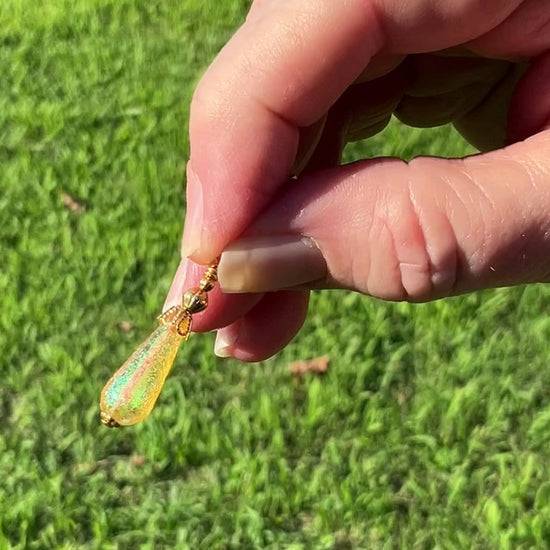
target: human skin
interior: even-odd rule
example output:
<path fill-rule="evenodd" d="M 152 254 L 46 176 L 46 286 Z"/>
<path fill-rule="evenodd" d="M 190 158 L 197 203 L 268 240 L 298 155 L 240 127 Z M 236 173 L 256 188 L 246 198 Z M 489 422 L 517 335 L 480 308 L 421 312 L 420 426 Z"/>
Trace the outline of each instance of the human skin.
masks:
<path fill-rule="evenodd" d="M 244 24 L 221 51 L 199 83 L 191 105 L 190 132 L 191 153 L 187 173 L 187 213 L 182 244 L 182 259 L 165 306 L 179 302 L 183 289 L 195 284 L 204 265 L 223 253 L 219 279 L 225 292 L 216 292 L 207 311 L 196 318 L 195 330 L 219 329 L 215 352 L 250 362 L 266 358 L 284 347 L 300 329 L 307 311 L 309 289 L 342 288 L 389 300 L 428 301 L 484 288 L 550 281 L 550 4 L 539 0 L 417 0 L 406 2 L 398 0 L 256 0 Z M 452 122 L 461 134 L 484 153 L 463 159 L 418 158 L 408 162 L 382 157 L 340 167 L 340 154 L 347 141 L 366 138 L 380 131 L 393 113 L 407 124 L 426 127 Z"/>

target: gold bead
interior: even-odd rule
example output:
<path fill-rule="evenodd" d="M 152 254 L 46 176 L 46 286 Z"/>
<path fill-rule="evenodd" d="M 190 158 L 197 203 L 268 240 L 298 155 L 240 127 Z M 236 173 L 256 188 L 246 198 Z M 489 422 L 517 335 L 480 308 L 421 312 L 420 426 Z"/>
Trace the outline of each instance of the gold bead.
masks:
<path fill-rule="evenodd" d="M 217 264 L 213 264 L 206 269 L 200 282 L 200 289 L 207 292 L 211 290 L 214 286 L 214 284 L 217 280 Z"/>
<path fill-rule="evenodd" d="M 208 300 L 206 292 L 199 287 L 195 287 L 185 292 L 183 296 L 183 306 L 189 313 L 194 314 L 202 311 L 206 308 L 208 304 Z"/>
<path fill-rule="evenodd" d="M 199 288 L 203 291 L 208 292 L 213 289 L 214 285 L 214 282 L 208 279 L 204 278 L 203 277 L 200 281 Z"/>

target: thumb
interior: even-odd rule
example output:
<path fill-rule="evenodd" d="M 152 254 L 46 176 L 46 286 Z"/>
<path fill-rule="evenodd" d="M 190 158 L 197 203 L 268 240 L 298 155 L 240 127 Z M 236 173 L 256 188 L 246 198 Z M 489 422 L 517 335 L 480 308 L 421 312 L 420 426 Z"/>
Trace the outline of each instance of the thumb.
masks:
<path fill-rule="evenodd" d="M 306 176 L 286 188 L 244 235 L 222 254 L 219 270 L 220 285 L 225 292 L 261 292 L 291 288 L 347 288 L 387 300 L 425 301 L 485 288 L 550 281 L 550 131 L 546 130 L 527 140 L 498 151 L 461 159 L 417 158 L 408 164 L 396 159 L 369 160 Z"/>

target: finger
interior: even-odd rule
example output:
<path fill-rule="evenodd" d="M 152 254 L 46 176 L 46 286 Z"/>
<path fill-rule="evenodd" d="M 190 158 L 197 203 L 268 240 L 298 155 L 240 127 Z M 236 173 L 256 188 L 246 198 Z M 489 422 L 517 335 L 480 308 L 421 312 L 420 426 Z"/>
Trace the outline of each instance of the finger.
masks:
<path fill-rule="evenodd" d="M 408 72 L 406 67 L 402 66 L 375 80 L 357 83 L 349 87 L 330 110 L 326 118 L 323 130 L 316 147 L 307 164 L 306 172 L 310 172 L 336 166 L 340 163 L 342 152 L 347 142 L 368 137 L 382 130 L 388 123 L 392 114 L 402 98 L 408 82 Z"/>
<path fill-rule="evenodd" d="M 550 52 L 547 52 L 532 63 L 529 69 L 520 82 L 514 93 L 510 109 L 507 141 L 512 142 L 524 139 L 550 126 Z"/>
<path fill-rule="evenodd" d="M 367 161 L 305 177 L 283 193 L 249 230 L 247 238 L 236 242 L 222 254 L 219 268 L 220 284 L 225 292 L 267 291 L 298 286 L 304 288 L 343 287 L 390 300 L 424 301 L 484 288 L 550 280 L 550 177 L 550 129 L 528 140 L 502 150 L 463 159 L 418 158 L 408 164 L 392 159 Z"/>
<path fill-rule="evenodd" d="M 396 116 L 407 125 L 419 127 L 432 127 L 452 122 L 469 113 L 487 98 L 494 100 L 495 91 L 510 71 L 512 63 L 501 60 L 493 60 L 465 54 L 461 51 L 462 55 L 444 55 L 430 54 L 411 56 L 406 61 L 409 72 L 409 83 L 406 92 L 396 111 Z M 502 129 L 506 120 L 507 106 L 499 102 L 498 106 L 502 113 Z M 499 146 L 504 145 L 502 140 Z"/>
<path fill-rule="evenodd" d="M 547 3 L 536 0 L 523 0 L 519 2 L 510 2 L 504 9 L 514 4 L 512 12 L 498 25 L 494 26 L 491 31 L 483 34 L 468 44 L 469 48 L 481 55 L 495 59 L 504 59 L 523 60 L 536 57 L 547 51 L 550 46 L 550 34 L 548 30 L 550 15 Z M 492 8 L 491 3 L 484 3 L 488 10 Z"/>
<path fill-rule="evenodd" d="M 259 361 L 270 357 L 288 344 L 303 325 L 306 316 L 309 299 L 309 292 L 286 291 L 267 293 L 249 312 L 234 323 L 218 331 L 215 346 L 215 353 L 221 357 L 232 357 L 244 361 Z"/>
<path fill-rule="evenodd" d="M 337 101 L 330 109 L 329 114 L 324 116 L 312 125 L 305 128 L 300 128 L 299 144 L 292 173 L 296 175 L 302 174 L 305 169 L 310 172 L 339 164 L 343 147 L 349 141 L 364 139 L 381 131 L 387 124 L 395 107 L 402 96 L 406 80 L 406 73 L 398 67 L 406 56 L 391 54 L 381 54 L 373 57 L 354 83 Z M 377 84 L 365 84 L 375 79 Z"/>
<path fill-rule="evenodd" d="M 317 149 L 325 128 L 326 120 L 326 116 L 324 116 L 315 123 L 313 125 L 300 129 L 299 142 L 293 168 L 292 169 L 292 175 L 294 176 L 301 175 L 310 162 L 313 155 Z"/>
<path fill-rule="evenodd" d="M 324 121 L 323 131 L 316 144 L 317 148 L 309 160 L 308 171 L 334 166 L 339 163 L 341 151 L 347 142 L 367 138 L 381 131 L 393 114 L 410 126 L 435 126 L 455 121 L 459 129 L 472 142 L 485 145 L 484 150 L 503 145 L 507 114 L 513 88 L 523 71 L 512 71 L 514 65 L 506 61 L 484 59 L 463 53 L 441 55 L 427 54 L 410 56 L 391 72 L 374 80 L 356 83 L 349 87 L 330 110 Z"/>
<path fill-rule="evenodd" d="M 191 168 L 188 183 L 188 214 L 181 253 L 200 263 L 207 263 L 242 232 L 289 178 L 298 147 L 299 128 L 312 125 L 322 117 L 350 84 L 360 76 L 374 54 L 419 52 L 450 47 L 472 39 L 504 20 L 521 0 L 474 2 L 435 3 L 429 0 L 405 3 L 356 0 L 336 2 L 278 0 L 259 2 L 246 22 L 222 51 L 200 82 L 193 99 L 190 124 Z"/>
<path fill-rule="evenodd" d="M 257 9 L 219 55 L 198 86 L 191 106 L 190 129 L 191 152 L 188 185 L 188 211 L 181 254 L 201 263 L 206 263 L 218 254 L 226 244 L 237 237 L 290 176 L 298 148 L 299 128 L 310 126 L 320 119 L 346 88 L 362 71 L 370 58 L 380 47 L 381 35 L 373 8 L 359 0 L 344 3 L 309 1 L 302 2 L 282 1 Z"/>

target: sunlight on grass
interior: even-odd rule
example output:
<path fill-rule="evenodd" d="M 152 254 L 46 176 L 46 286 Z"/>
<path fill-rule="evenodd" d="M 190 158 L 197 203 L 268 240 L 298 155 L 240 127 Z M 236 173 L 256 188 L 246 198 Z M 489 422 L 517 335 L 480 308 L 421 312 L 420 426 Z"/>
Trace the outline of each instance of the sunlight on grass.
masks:
<path fill-rule="evenodd" d="M 182 176 L 187 152 L 188 103 L 199 76 L 245 15 L 247 1 L 147 3 L 137 0 L 90 0 L 47 2 L 3 0 L 0 16 L 0 163 L 1 169 L 0 372 L 0 549 L 90 548 L 494 548 L 543 547 L 550 536 L 550 408 L 546 358 L 550 331 L 547 287 L 500 290 L 425 305 L 387 304 L 349 293 L 324 292 L 314 296 L 308 322 L 296 340 L 272 360 L 251 367 L 213 357 L 213 335 L 194 336 L 184 347 L 151 419 L 131 430 L 108 431 L 99 424 L 97 403 L 102 384 L 150 330 L 176 267 L 183 212 Z M 409 158 L 418 154 L 463 155 L 473 152 L 449 127 L 420 132 L 394 123 L 369 143 L 348 146 L 346 159 L 385 154 Z M 332 360 L 325 376 L 293 377 L 287 367 L 291 361 L 328 354 Z"/>

